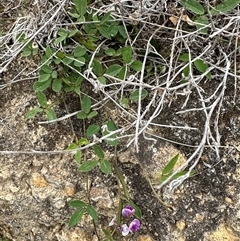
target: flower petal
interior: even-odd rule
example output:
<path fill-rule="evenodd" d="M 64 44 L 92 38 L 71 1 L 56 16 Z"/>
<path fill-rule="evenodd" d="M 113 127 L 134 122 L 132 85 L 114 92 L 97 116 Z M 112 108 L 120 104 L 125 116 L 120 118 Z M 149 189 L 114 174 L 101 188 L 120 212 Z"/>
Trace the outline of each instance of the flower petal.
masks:
<path fill-rule="evenodd" d="M 116 217 L 117 219 L 116 215 L 115 215 L 109 224 L 109 226 L 111 226 L 115 225 Z"/>
<path fill-rule="evenodd" d="M 129 230 L 130 232 L 134 232 L 138 230 L 139 230 L 140 226 L 140 221 L 138 219 L 134 219 L 130 224 L 129 226 Z"/>
<path fill-rule="evenodd" d="M 123 217 L 128 218 L 132 217 L 134 215 L 135 211 L 130 205 L 127 205 L 126 207 L 122 209 L 122 213 Z"/>
<path fill-rule="evenodd" d="M 129 231 L 130 231 L 128 226 L 126 224 L 122 224 L 124 225 L 121 225 L 120 230 L 123 236 L 124 236 L 128 235 Z"/>

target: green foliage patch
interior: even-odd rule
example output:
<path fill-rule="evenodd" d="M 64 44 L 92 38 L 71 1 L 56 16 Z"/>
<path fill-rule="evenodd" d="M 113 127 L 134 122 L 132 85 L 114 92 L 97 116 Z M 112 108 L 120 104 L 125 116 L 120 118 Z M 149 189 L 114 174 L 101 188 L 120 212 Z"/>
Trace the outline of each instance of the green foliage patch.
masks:
<path fill-rule="evenodd" d="M 219 3 L 215 6 L 209 5 L 209 13 L 207 10 L 198 0 L 180 0 L 180 4 L 185 8 L 196 15 L 194 21 L 198 23 L 196 28 L 201 30 L 199 31 L 206 34 L 208 32 L 208 28 L 203 27 L 209 25 L 209 22 L 208 15 L 217 16 L 215 15 L 225 14 L 233 10 L 240 4 L 240 0 L 224 0 Z"/>

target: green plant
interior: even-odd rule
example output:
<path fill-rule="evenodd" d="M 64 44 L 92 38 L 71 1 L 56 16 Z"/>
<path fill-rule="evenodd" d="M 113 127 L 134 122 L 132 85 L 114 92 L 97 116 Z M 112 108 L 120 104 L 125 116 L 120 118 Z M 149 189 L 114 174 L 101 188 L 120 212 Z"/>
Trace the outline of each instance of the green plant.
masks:
<path fill-rule="evenodd" d="M 170 177 L 173 173 L 174 169 L 175 166 L 178 160 L 179 156 L 179 154 L 178 154 L 174 156 L 167 164 L 162 171 L 161 175 L 159 179 L 159 182 L 162 183 Z M 174 175 L 173 175 L 172 180 L 173 180 L 185 175 L 188 171 L 183 171 L 179 172 Z M 193 171 L 190 173 L 191 177 L 194 173 L 194 171 Z"/>
<path fill-rule="evenodd" d="M 82 99 L 81 102 L 81 106 L 82 110 L 77 114 L 77 118 L 82 119 L 90 119 L 94 117 L 98 114 L 96 110 L 91 111 L 91 100 L 89 96 L 85 95 Z"/>
<path fill-rule="evenodd" d="M 206 63 L 201 59 L 200 58 L 193 61 L 193 64 L 197 71 L 201 73 L 202 74 L 206 73 L 206 77 L 207 79 L 211 79 L 212 77 L 210 72 L 206 72 L 209 67 L 207 63 Z M 188 77 L 189 76 L 190 68 L 190 55 L 187 53 L 183 53 L 179 56 L 179 60 L 180 60 L 186 63 L 189 63 L 183 70 L 184 79 Z"/>
<path fill-rule="evenodd" d="M 88 24 L 82 25 L 80 29 L 75 28 L 71 29 L 59 28 L 57 32 L 57 37 L 53 44 L 64 46 L 61 50 L 54 47 L 46 46 L 45 53 L 42 58 L 38 81 L 34 85 L 34 89 L 37 93 L 42 92 L 41 96 L 43 97 L 45 91 L 50 88 L 56 93 L 67 92 L 74 92 L 81 97 L 81 86 L 86 84 L 88 78 L 84 73 L 91 68 L 92 75 L 96 78 L 100 85 L 106 85 L 107 82 L 111 82 L 111 78 L 118 78 L 123 81 L 132 74 L 142 69 L 142 62 L 138 60 L 134 59 L 131 46 L 121 46 L 127 38 L 125 28 L 113 19 L 109 12 L 100 17 L 94 13 L 88 14 L 85 8 L 86 1 L 74 1 L 76 8 L 69 11 L 70 16 L 76 21 L 83 19 L 87 20 Z M 77 116 L 80 119 L 91 119 L 97 115 L 96 111 L 90 111 L 91 101 L 90 97 L 85 95 L 81 101 L 82 112 L 81 110 Z M 27 115 L 27 119 L 34 118 L 36 114 L 43 111 L 48 112 L 51 108 L 52 116 L 46 113 L 49 120 L 51 120 L 57 115 L 53 115 L 54 109 L 54 103 L 50 106 L 46 106 L 46 101 L 42 98 L 38 98 L 39 107 L 31 110 Z M 135 89 L 128 97 L 123 98 L 120 102 L 123 106 L 127 106 L 130 101 L 138 101 L 139 90 Z M 97 45 L 113 39 L 120 44 L 117 48 L 112 48 L 105 46 L 96 51 Z M 70 51 L 66 51 L 64 47 L 71 43 L 74 43 L 74 48 Z M 148 94 L 147 90 L 143 89 L 141 95 L 141 99 L 144 99 Z M 109 64 L 102 64 L 107 56 L 108 60 Z M 81 7 L 78 2 L 82 3 Z M 109 57 L 113 60 L 109 61 Z"/>
<path fill-rule="evenodd" d="M 73 200 L 69 202 L 69 205 L 74 208 L 76 208 L 76 210 L 72 216 L 71 217 L 69 221 L 69 227 L 71 227 L 75 225 L 81 220 L 83 215 L 86 213 L 90 215 L 94 221 L 98 221 L 98 215 L 96 211 L 93 206 L 85 203 L 85 202 L 78 200 Z"/>
<path fill-rule="evenodd" d="M 202 4 L 197 0 L 181 0 L 180 3 L 182 6 L 196 15 L 195 19 L 194 19 L 197 23 L 196 27 L 203 33 L 207 33 L 208 29 L 203 27 L 209 24 L 208 13 L 212 16 L 218 15 L 222 13 L 224 14 L 229 12 L 233 10 L 239 5 L 240 1 L 240 0 L 224 0 L 220 3 L 215 6 L 211 6 L 211 5 L 208 6 L 209 10 L 209 12 L 205 10 Z"/>
<path fill-rule="evenodd" d="M 38 54 L 38 50 L 39 51 L 37 43 L 33 41 L 34 40 L 29 41 L 29 38 L 24 35 L 26 34 L 22 33 L 18 35 L 17 36 L 17 40 L 22 44 L 23 44 L 24 47 L 23 47 L 21 55 L 24 57 L 27 57 L 31 55 L 33 56 Z"/>
<path fill-rule="evenodd" d="M 98 101 L 101 102 L 101 96 L 97 97 L 93 97 L 94 90 L 88 87 L 92 80 L 99 88 L 103 88 L 114 80 L 123 81 L 127 80 L 131 76 L 137 75 L 142 70 L 143 66 L 142 61 L 136 58 L 130 45 L 126 45 L 127 36 L 125 27 L 113 18 L 110 12 L 101 15 L 97 14 L 93 11 L 88 11 L 88 0 L 73 0 L 74 6 L 68 10 L 68 16 L 73 23 L 82 22 L 87 23 L 69 27 L 61 27 L 56 31 L 57 35 L 52 45 L 43 45 L 44 49 L 39 70 L 39 75 L 38 79 L 34 84 L 33 88 L 37 95 L 38 107 L 30 110 L 27 114 L 28 119 L 34 118 L 39 113 L 45 114 L 48 120 L 56 119 L 55 107 L 62 101 L 62 97 L 66 92 L 73 93 L 78 96 L 80 109 L 76 114 L 77 118 L 82 122 L 84 135 L 68 146 L 67 150 L 74 152 L 74 156 L 80 172 L 87 176 L 93 169 L 98 167 L 105 175 L 113 173 L 113 165 L 117 177 L 124 190 L 120 197 L 120 206 L 122 206 L 122 201 L 131 205 L 135 210 L 135 216 L 141 219 L 141 211 L 137 205 L 131 201 L 123 176 L 120 171 L 112 161 L 110 157 L 102 148 L 103 145 L 97 144 L 99 139 L 103 140 L 105 145 L 115 148 L 118 144 L 118 139 L 117 135 L 118 127 L 113 120 L 106 116 L 103 120 L 97 120 L 98 113 L 95 107 Z M 68 202 L 75 210 L 69 221 L 70 228 L 75 225 L 82 219 L 83 215 L 87 214 L 91 216 L 95 223 L 98 219 L 98 214 L 90 202 L 88 190 L 86 190 L 86 200 L 75 200 Z M 140 93 L 139 87 L 135 86 L 134 88 L 120 96 L 118 101 L 122 107 L 126 107 L 132 102 L 137 102 L 147 97 L 148 93 L 146 89 L 142 88 Z M 112 240 L 112 232 L 104 228 L 105 240 Z M 129 227 L 130 232 L 136 228 L 134 221 Z M 86 158 L 86 153 L 91 153 L 92 158 Z"/>

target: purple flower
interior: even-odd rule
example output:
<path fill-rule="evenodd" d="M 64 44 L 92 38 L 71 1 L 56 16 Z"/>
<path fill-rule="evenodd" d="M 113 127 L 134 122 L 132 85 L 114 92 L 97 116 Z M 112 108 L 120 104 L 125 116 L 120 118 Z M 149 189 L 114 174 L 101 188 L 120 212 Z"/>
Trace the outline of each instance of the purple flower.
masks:
<path fill-rule="evenodd" d="M 125 224 L 121 225 L 121 227 L 119 229 L 123 236 L 124 236 L 128 235 L 129 231 L 130 231 L 128 226 Z"/>
<path fill-rule="evenodd" d="M 126 207 L 122 209 L 122 213 L 123 217 L 127 218 L 128 219 L 134 215 L 135 211 L 130 205 L 127 205 Z"/>
<path fill-rule="evenodd" d="M 132 232 L 137 232 L 135 231 L 139 230 L 140 226 L 140 221 L 137 219 L 135 219 L 130 223 L 129 227 L 129 231 Z"/>
<path fill-rule="evenodd" d="M 140 226 L 140 221 L 138 219 L 134 219 L 130 224 L 129 227 L 125 224 L 122 225 L 119 229 L 121 232 L 123 236 L 125 236 L 129 234 L 130 231 L 130 233 L 135 232 L 138 230 L 139 230 Z"/>

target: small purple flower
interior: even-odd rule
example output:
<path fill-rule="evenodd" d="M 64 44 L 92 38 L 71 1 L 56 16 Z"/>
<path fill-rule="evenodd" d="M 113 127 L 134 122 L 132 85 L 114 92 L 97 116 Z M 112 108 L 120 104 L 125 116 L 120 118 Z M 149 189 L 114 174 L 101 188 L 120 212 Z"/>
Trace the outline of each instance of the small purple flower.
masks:
<path fill-rule="evenodd" d="M 124 236 L 128 235 L 129 231 L 130 231 L 128 226 L 125 224 L 121 225 L 121 227 L 119 229 L 122 234 L 122 236 Z"/>
<path fill-rule="evenodd" d="M 122 213 L 123 217 L 127 218 L 128 219 L 134 215 L 135 211 L 130 205 L 127 205 L 126 207 L 122 209 Z"/>
<path fill-rule="evenodd" d="M 132 232 L 137 232 L 135 231 L 139 230 L 140 226 L 140 221 L 137 219 L 135 219 L 130 223 L 129 227 L 129 231 Z"/>
<path fill-rule="evenodd" d="M 130 231 L 130 233 L 138 231 L 140 227 L 140 221 L 138 219 L 134 219 L 130 224 L 128 228 L 127 224 L 120 225 L 122 226 L 119 229 L 123 236 L 127 236 L 129 233 Z"/>

